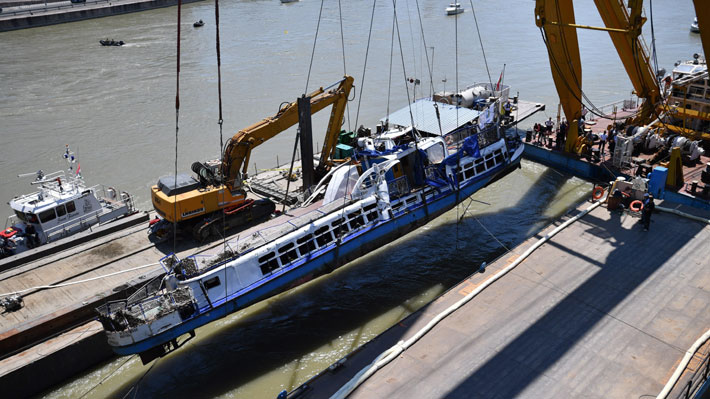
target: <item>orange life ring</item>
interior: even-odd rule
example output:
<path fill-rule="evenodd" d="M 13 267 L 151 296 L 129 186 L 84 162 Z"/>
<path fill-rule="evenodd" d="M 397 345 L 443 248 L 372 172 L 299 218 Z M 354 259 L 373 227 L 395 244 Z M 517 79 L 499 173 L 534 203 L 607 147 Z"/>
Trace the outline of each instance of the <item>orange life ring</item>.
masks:
<path fill-rule="evenodd" d="M 603 187 L 599 186 L 595 186 L 592 193 L 592 196 L 594 200 L 598 200 L 603 197 L 605 190 Z"/>
<path fill-rule="evenodd" d="M 636 212 L 640 212 L 642 209 L 643 211 L 643 205 L 642 201 L 638 200 L 635 200 L 631 202 L 630 206 L 630 210 Z"/>

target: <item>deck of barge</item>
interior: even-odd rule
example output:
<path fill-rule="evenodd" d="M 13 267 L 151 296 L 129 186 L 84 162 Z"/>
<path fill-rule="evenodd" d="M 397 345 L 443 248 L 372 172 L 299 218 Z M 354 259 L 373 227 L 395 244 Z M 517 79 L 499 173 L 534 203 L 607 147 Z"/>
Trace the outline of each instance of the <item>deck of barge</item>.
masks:
<path fill-rule="evenodd" d="M 374 374 L 351 394 L 349 398 L 473 398 L 513 397 L 536 398 L 624 398 L 655 397 L 661 390 L 689 348 L 709 327 L 710 275 L 706 260 L 710 257 L 710 225 L 666 213 L 653 214 L 651 230 L 644 233 L 638 218 L 628 214 L 612 213 L 600 206 L 555 236 L 514 269 L 444 320 L 412 346 Z M 536 241 L 565 220 L 560 220 L 488 266 L 485 274 L 474 274 L 426 307 L 408 317 L 334 366 L 291 393 L 288 397 L 311 398 L 328 397 L 380 354 L 399 341 L 408 339 L 440 312 L 450 306 L 514 260 Z M 709 351 L 706 345 L 690 364 L 690 372 Z M 670 397 L 674 397 L 685 386 L 686 372 Z M 708 212 L 685 207 L 686 212 L 709 218 Z"/>

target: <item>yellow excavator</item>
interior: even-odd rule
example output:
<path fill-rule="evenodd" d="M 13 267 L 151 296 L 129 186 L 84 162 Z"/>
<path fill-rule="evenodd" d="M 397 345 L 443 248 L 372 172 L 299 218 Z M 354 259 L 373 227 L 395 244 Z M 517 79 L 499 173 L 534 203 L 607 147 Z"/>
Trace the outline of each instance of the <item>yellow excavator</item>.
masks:
<path fill-rule="evenodd" d="M 250 154 L 254 148 L 299 122 L 299 111 L 297 102 L 293 102 L 281 107 L 275 115 L 264 119 L 236 133 L 226 144 L 221 162 L 194 162 L 191 168 L 198 178 L 185 174 L 160 178 L 158 184 L 151 188 L 151 197 L 155 209 L 165 222 L 176 223 L 182 231 L 190 231 L 195 238 L 202 241 L 214 233 L 220 221 L 225 220 L 224 229 L 248 223 L 258 218 L 267 216 L 274 211 L 274 203 L 268 200 L 255 201 L 247 198 L 242 182 L 248 177 L 247 170 Z M 303 99 L 310 99 L 310 116 L 328 106 L 333 105 L 317 170 L 327 170 L 332 164 L 331 156 L 337 143 L 349 94 L 353 86 L 354 79 L 348 75 L 341 80 L 328 87 L 315 90 Z M 161 230 L 156 226 L 152 231 L 157 232 Z"/>

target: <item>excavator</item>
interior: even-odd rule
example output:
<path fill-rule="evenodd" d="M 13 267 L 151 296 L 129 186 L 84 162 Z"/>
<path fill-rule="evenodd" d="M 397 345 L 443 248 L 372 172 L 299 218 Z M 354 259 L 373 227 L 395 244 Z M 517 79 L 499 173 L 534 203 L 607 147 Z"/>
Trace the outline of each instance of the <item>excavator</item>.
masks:
<path fill-rule="evenodd" d="M 155 210 L 163 219 L 160 223 L 163 227 L 155 226 L 152 230 L 160 236 L 168 228 L 168 224 L 176 224 L 181 231 L 190 231 L 196 240 L 203 241 L 220 230 L 218 226 L 224 220 L 223 230 L 245 224 L 270 215 L 275 209 L 274 203 L 268 199 L 255 201 L 247 198 L 243 183 L 248 177 L 247 169 L 251 152 L 256 147 L 299 122 L 299 109 L 297 101 L 281 106 L 276 115 L 264 119 L 236 133 L 226 144 L 221 161 L 204 162 L 194 162 L 191 167 L 197 178 L 187 174 L 162 177 L 151 189 L 151 197 Z M 324 142 L 316 171 L 324 174 L 333 164 L 332 156 L 338 139 L 349 94 L 353 86 L 354 78 L 347 76 L 326 88 L 320 87 L 302 99 L 310 99 L 310 116 L 331 104 L 332 108 Z"/>

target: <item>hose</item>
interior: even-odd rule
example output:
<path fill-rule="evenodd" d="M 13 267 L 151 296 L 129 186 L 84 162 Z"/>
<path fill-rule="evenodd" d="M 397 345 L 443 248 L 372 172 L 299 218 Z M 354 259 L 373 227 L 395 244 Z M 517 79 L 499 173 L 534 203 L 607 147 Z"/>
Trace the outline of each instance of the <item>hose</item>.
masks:
<path fill-rule="evenodd" d="M 558 233 L 590 212 L 602 204 L 604 201 L 597 201 L 580 213 L 562 224 L 543 237 L 530 247 L 524 253 L 508 266 L 497 273 L 482 284 L 473 291 L 439 314 L 435 317 L 425 326 L 406 341 L 400 341 L 373 360 L 374 361 L 361 370 L 349 381 L 339 389 L 336 393 L 331 396 L 331 399 L 344 399 L 357 388 L 360 384 L 366 380 L 379 369 L 387 364 L 416 342 L 442 320 L 468 302 L 489 286 L 505 275 L 516 267 L 538 248 Z"/>
<path fill-rule="evenodd" d="M 684 357 L 667 383 L 661 392 L 656 398 L 659 399 L 665 399 L 668 395 L 677 382 L 683 372 L 694 355 L 703 344 L 710 339 L 710 330 L 708 330 L 700 337 L 686 353 Z"/>
<path fill-rule="evenodd" d="M 665 212 L 674 214 L 680 216 L 685 217 L 689 219 L 694 220 L 708 224 L 710 224 L 710 219 L 705 218 L 696 216 L 683 212 L 676 210 L 678 209 L 667 208 L 659 206 L 656 206 L 655 209 Z"/>

